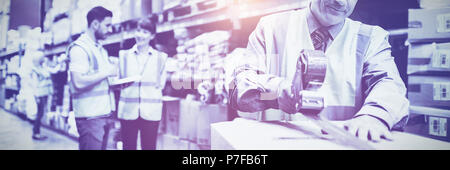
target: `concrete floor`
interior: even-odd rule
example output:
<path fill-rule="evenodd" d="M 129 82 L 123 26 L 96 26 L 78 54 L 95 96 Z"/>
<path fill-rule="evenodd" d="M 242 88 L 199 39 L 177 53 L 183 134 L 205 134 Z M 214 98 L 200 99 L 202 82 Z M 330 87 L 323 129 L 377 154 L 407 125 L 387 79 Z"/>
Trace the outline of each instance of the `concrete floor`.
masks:
<path fill-rule="evenodd" d="M 28 121 L 24 120 L 13 114 L 5 111 L 4 109 L 0 108 L 0 150 L 78 150 L 78 142 L 66 136 L 53 131 L 41 126 L 41 134 L 42 134 L 48 137 L 48 139 L 41 141 L 37 141 L 32 139 L 32 124 Z"/>

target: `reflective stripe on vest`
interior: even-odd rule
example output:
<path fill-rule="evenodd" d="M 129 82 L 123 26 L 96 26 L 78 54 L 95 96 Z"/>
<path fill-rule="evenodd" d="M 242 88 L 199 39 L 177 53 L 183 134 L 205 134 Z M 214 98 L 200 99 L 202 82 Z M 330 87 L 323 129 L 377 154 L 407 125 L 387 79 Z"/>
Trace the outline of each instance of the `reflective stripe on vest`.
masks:
<path fill-rule="evenodd" d="M 133 87 L 139 87 L 139 85 L 142 86 L 152 86 L 156 87 L 160 85 L 156 82 L 141 82 L 139 83 L 134 83 L 130 86 Z"/>
<path fill-rule="evenodd" d="M 91 91 L 88 93 L 77 93 L 72 95 L 73 99 L 81 99 L 85 98 L 96 97 L 105 95 L 109 95 L 109 90 L 103 90 L 99 91 Z"/>
<path fill-rule="evenodd" d="M 162 101 L 161 99 L 157 99 L 143 98 L 133 98 L 121 97 L 120 100 L 120 102 L 133 103 L 161 103 Z"/>
<path fill-rule="evenodd" d="M 141 99 L 141 103 L 158 103 L 162 102 L 162 100 L 157 98 L 162 97 L 162 93 L 160 88 L 156 86 L 157 84 L 158 83 L 150 82 L 137 82 L 135 83 L 134 83 L 130 86 L 124 89 L 122 89 L 119 102 L 130 103 L 134 103 L 139 102 L 139 99 Z"/>

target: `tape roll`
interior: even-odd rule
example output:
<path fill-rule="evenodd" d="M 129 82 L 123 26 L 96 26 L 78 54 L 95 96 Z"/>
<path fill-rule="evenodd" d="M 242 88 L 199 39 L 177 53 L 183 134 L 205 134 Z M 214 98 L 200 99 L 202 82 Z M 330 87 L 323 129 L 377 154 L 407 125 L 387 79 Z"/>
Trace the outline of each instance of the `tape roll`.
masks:
<path fill-rule="evenodd" d="M 320 95 L 317 91 L 323 85 L 325 78 L 328 59 L 322 51 L 312 50 L 302 50 L 302 51 L 297 62 L 297 69 L 293 81 L 293 85 L 292 89 L 295 97 L 298 102 L 297 107 L 296 105 L 298 111 L 302 110 L 308 112 L 314 112 L 314 110 L 321 110 L 325 107 L 324 97 Z M 303 109 L 309 110 L 307 111 Z"/>
<path fill-rule="evenodd" d="M 303 74 L 304 80 L 303 79 L 305 89 L 303 90 L 312 90 L 314 91 L 321 87 L 323 83 L 325 78 L 327 65 L 328 63 L 328 59 L 322 51 L 312 50 L 304 50 L 301 55 L 302 61 L 305 65 Z"/>

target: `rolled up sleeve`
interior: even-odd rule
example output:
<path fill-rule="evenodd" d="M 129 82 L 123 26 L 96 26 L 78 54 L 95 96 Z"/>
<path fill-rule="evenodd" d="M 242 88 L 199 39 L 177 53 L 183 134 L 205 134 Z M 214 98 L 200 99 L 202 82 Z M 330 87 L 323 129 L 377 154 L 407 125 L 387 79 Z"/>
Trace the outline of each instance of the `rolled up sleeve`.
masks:
<path fill-rule="evenodd" d="M 69 50 L 69 71 L 73 72 L 82 73 L 87 73 L 89 70 L 89 60 L 87 55 L 81 47 L 77 46 L 72 46 Z"/>
<path fill-rule="evenodd" d="M 388 33 L 380 28 L 376 27 L 373 32 L 363 69 L 362 82 L 363 93 L 365 97 L 364 103 L 360 111 L 354 116 L 356 117 L 364 115 L 369 115 L 377 118 L 383 121 L 388 127 L 390 130 L 397 123 L 405 117 L 409 115 L 409 102 L 406 96 L 406 87 L 399 74 L 397 67 L 391 54 L 391 47 L 388 41 Z"/>

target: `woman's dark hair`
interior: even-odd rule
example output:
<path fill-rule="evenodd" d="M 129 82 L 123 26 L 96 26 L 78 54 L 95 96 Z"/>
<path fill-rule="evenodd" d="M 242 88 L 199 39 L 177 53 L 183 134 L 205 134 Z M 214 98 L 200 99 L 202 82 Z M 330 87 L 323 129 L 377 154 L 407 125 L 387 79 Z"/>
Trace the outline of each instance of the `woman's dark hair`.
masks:
<path fill-rule="evenodd" d="M 103 7 L 99 6 L 92 8 L 87 14 L 87 18 L 88 28 L 94 20 L 98 20 L 99 22 L 103 21 L 106 17 L 112 17 L 113 15 L 113 13 L 112 12 L 108 10 Z"/>
<path fill-rule="evenodd" d="M 154 17 L 149 17 L 151 18 L 143 18 L 138 21 L 138 28 L 144 29 L 152 33 L 153 34 L 157 33 L 156 32 L 156 23 L 153 18 Z"/>
<path fill-rule="evenodd" d="M 155 15 L 148 16 L 150 17 L 140 19 L 137 24 L 137 27 L 148 31 L 152 34 L 156 34 L 156 28 L 157 16 Z M 155 36 L 155 38 L 149 42 L 149 45 L 153 47 L 151 48 L 156 48 L 157 41 Z"/>

